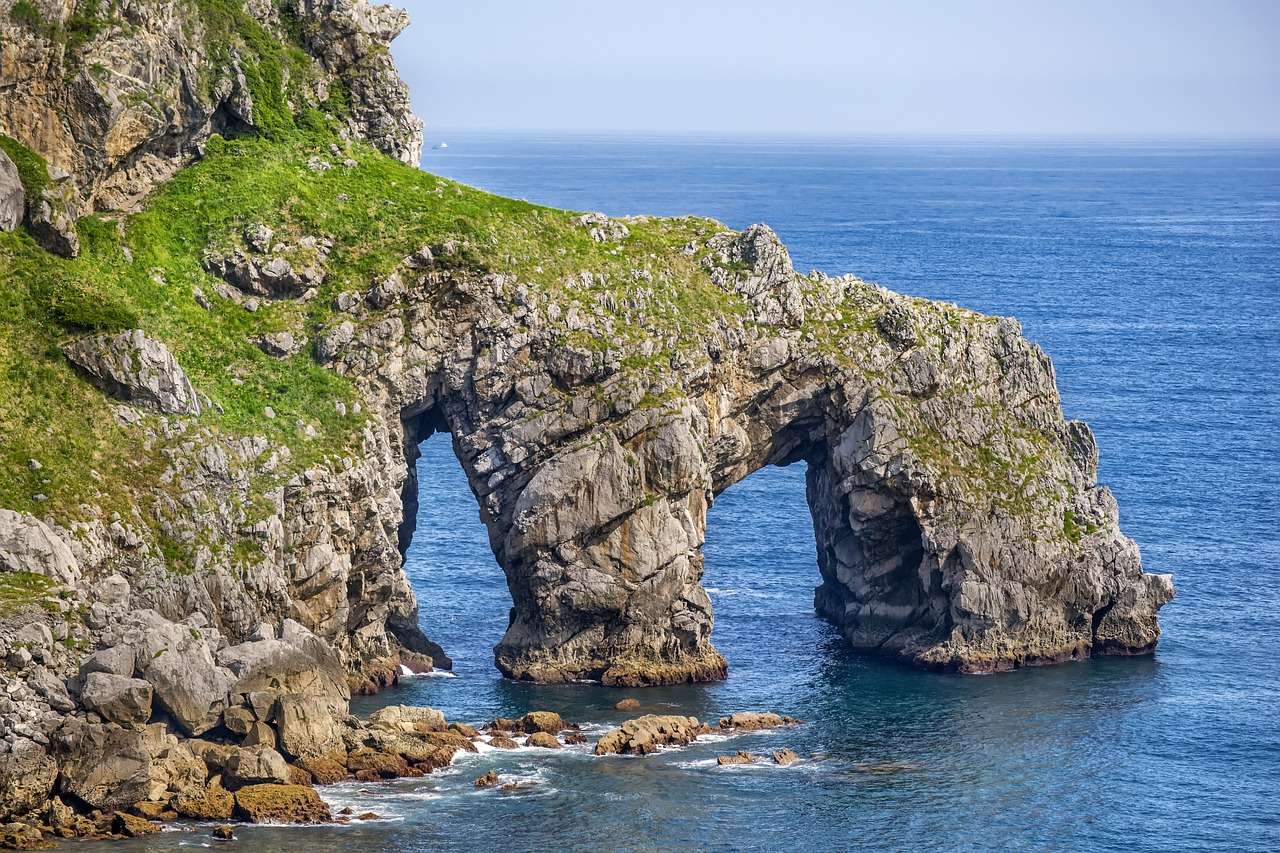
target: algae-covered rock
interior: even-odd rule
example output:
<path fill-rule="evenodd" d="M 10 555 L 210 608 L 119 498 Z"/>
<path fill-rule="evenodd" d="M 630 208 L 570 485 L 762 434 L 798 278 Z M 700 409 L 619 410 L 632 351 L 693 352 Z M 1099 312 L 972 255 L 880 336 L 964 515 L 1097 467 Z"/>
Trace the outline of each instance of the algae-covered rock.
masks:
<path fill-rule="evenodd" d="M 235 792 L 235 817 L 253 823 L 324 823 L 333 820 L 330 809 L 313 788 L 298 785 L 278 784 L 258 784 L 246 786 Z"/>

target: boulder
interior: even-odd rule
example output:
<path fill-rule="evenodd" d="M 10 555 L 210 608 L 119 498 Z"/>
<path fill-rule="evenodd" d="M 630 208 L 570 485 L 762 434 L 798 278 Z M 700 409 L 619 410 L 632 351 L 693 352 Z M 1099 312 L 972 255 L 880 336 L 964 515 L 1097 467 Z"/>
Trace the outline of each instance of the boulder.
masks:
<path fill-rule="evenodd" d="M 242 737 L 248 734 L 251 728 L 257 721 L 253 712 L 243 707 L 238 706 L 225 709 L 223 715 L 223 724 L 231 733 Z"/>
<path fill-rule="evenodd" d="M 368 725 L 378 728 L 406 731 L 425 730 L 443 730 L 448 727 L 443 713 L 433 708 L 401 705 L 395 705 L 382 708 L 369 715 Z"/>
<path fill-rule="evenodd" d="M 119 399 L 169 414 L 200 415 L 202 408 L 200 396 L 175 358 L 164 343 L 153 339 L 139 328 L 115 333 L 102 333 L 81 338 L 63 346 L 63 351 L 69 360 L 84 372 L 93 383 L 109 394 Z"/>
<path fill-rule="evenodd" d="M 207 821 L 231 819 L 234 807 L 234 797 L 220 783 L 211 782 L 207 788 L 189 792 L 173 798 L 171 802 L 172 807 L 179 815 L 190 819 Z"/>
<path fill-rule="evenodd" d="M 717 763 L 720 766 L 752 764 L 758 760 L 758 756 L 745 751 L 740 750 L 733 755 L 718 756 Z"/>
<path fill-rule="evenodd" d="M 295 759 L 328 754 L 342 747 L 343 741 L 340 720 L 345 713 L 345 703 L 315 697 L 297 696 L 280 696 L 274 711 L 275 726 L 278 733 L 278 745 L 284 753 Z"/>
<path fill-rule="evenodd" d="M 85 680 L 90 673 L 105 673 L 128 678 L 134 674 L 136 662 L 136 652 L 134 647 L 130 645 L 117 645 L 94 653 L 83 661 L 79 669 L 80 676 Z"/>
<path fill-rule="evenodd" d="M 138 626 L 132 634 L 142 677 L 153 685 L 155 698 L 187 734 L 197 736 L 212 729 L 220 722 L 234 677 L 230 672 L 215 663 L 207 641 L 198 628 L 170 622 L 152 611 L 139 611 L 133 615 Z"/>
<path fill-rule="evenodd" d="M 0 572 L 23 572 L 43 575 L 61 584 L 72 586 L 80 580 L 80 568 L 69 546 L 52 528 L 33 516 L 6 509 L 0 509 Z"/>
<path fill-rule="evenodd" d="M 508 737 L 501 735 L 493 735 L 488 742 L 489 746 L 500 749 L 515 749 L 519 748 L 519 744 L 514 740 Z"/>
<path fill-rule="evenodd" d="M 102 672 L 92 672 L 87 675 L 81 694 L 81 701 L 87 709 L 94 711 L 108 721 L 125 725 L 144 724 L 151 717 L 153 689 L 148 681 Z"/>
<path fill-rule="evenodd" d="M 552 749 L 560 749 L 562 745 L 554 735 L 541 731 L 537 731 L 527 737 L 526 746 Z"/>
<path fill-rule="evenodd" d="M 227 760 L 224 775 L 224 783 L 228 788 L 233 789 L 249 785 L 268 783 L 287 784 L 290 780 L 289 766 L 279 752 L 268 747 L 258 746 L 238 749 Z"/>
<path fill-rule="evenodd" d="M 147 819 L 124 812 L 116 812 L 113 818 L 112 825 L 113 832 L 126 837 L 137 837 L 160 832 L 161 828 Z"/>
<path fill-rule="evenodd" d="M 798 755 L 792 750 L 787 747 L 782 749 L 773 751 L 771 756 L 775 764 L 782 766 L 789 766 L 799 760 Z"/>
<path fill-rule="evenodd" d="M 654 752 L 662 746 L 687 744 L 695 740 L 699 734 L 706 732 L 706 728 L 696 718 L 671 715 L 646 715 L 623 722 L 621 727 L 606 734 L 598 741 L 595 751 L 596 755 L 621 754 L 645 755 Z"/>
<path fill-rule="evenodd" d="M 629 697 L 621 700 L 614 704 L 615 709 L 622 711 L 634 710 L 640 707 L 640 701 L 634 698 Z"/>
<path fill-rule="evenodd" d="M 58 775 L 57 763 L 44 748 L 27 738 L 17 737 L 11 743 L 0 739 L 0 820 L 29 813 L 39 808 L 48 801 L 49 794 Z"/>
<path fill-rule="evenodd" d="M 245 747 L 260 746 L 266 746 L 274 749 L 278 747 L 279 743 L 276 732 L 269 724 L 258 721 L 254 721 L 241 739 L 241 745 Z"/>
<path fill-rule="evenodd" d="M 55 847 L 53 843 L 45 841 L 39 829 L 29 824 L 15 822 L 0 825 L 0 848 L 19 850 L 32 850 L 51 849 Z"/>
<path fill-rule="evenodd" d="M 199 790 L 206 782 L 207 768 L 204 762 L 160 724 L 128 728 L 109 723 L 91 723 L 69 716 L 51 738 L 51 749 L 61 769 L 61 790 L 78 798 L 93 807 L 107 811 L 125 808 L 141 801 L 158 800 L 170 795 Z"/>
<path fill-rule="evenodd" d="M 555 734 L 568 727 L 564 721 L 558 713 L 547 711 L 534 711 L 526 714 L 521 719 L 520 724 L 521 730 L 528 734 L 540 733 Z"/>
<path fill-rule="evenodd" d="M 447 729 L 470 739 L 477 737 L 480 733 L 476 728 L 468 724 L 455 722 L 448 725 Z"/>
<path fill-rule="evenodd" d="M 790 717 L 768 712 L 739 712 L 727 717 L 720 718 L 718 726 L 722 729 L 757 730 L 798 724 L 800 721 Z"/>
<path fill-rule="evenodd" d="M 10 232 L 16 229 L 22 222 L 25 210 L 25 192 L 16 166 L 4 151 L 0 149 L 0 231 Z"/>
<path fill-rule="evenodd" d="M 474 780 L 474 787 L 478 789 L 483 789 L 496 786 L 500 783 L 500 779 L 496 771 L 489 769 L 486 773 Z"/>
<path fill-rule="evenodd" d="M 243 787 L 235 793 L 235 817 L 253 823 L 322 823 L 332 821 L 332 816 L 329 807 L 319 796 L 313 788 L 298 785 L 276 784 L 259 784 Z"/>
<path fill-rule="evenodd" d="M 330 756 L 310 757 L 299 760 L 298 765 L 311 775 L 314 784 L 321 785 L 334 784 L 343 780 L 349 775 L 346 766 L 335 758 Z"/>
<path fill-rule="evenodd" d="M 28 678 L 28 685 L 49 704 L 53 710 L 63 713 L 69 713 L 75 710 L 75 704 L 70 695 L 63 680 L 44 666 L 35 666 Z"/>
<path fill-rule="evenodd" d="M 50 252 L 68 259 L 78 257 L 80 247 L 76 227 L 79 208 L 74 187 L 68 180 L 54 182 L 44 187 L 38 197 L 27 199 L 26 213 L 28 230 L 39 245 Z"/>

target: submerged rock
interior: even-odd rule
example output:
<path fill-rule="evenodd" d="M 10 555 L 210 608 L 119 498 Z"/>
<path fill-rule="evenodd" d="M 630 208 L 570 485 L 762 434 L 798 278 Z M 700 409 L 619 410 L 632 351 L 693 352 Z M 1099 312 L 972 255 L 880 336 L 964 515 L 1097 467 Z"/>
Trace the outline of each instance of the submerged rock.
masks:
<path fill-rule="evenodd" d="M 771 756 L 775 764 L 785 767 L 795 763 L 799 760 L 798 755 L 792 750 L 788 748 L 772 751 Z"/>
<path fill-rule="evenodd" d="M 801 721 L 791 717 L 779 715 L 771 712 L 740 712 L 719 719 L 719 728 L 724 729 L 755 730 L 785 726 L 796 725 Z"/>
<path fill-rule="evenodd" d="M 758 756 L 745 751 L 740 750 L 733 755 L 718 756 L 717 761 L 717 765 L 722 766 L 752 764 L 758 761 Z"/>

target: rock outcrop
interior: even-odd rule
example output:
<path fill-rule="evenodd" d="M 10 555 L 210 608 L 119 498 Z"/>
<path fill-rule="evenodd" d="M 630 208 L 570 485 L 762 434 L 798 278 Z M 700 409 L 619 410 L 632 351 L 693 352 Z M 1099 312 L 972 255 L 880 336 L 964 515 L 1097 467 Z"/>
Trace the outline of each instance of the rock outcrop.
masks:
<path fill-rule="evenodd" d="M 597 755 L 623 754 L 642 755 L 653 753 L 663 746 L 678 746 L 690 743 L 710 730 L 695 718 L 675 715 L 646 715 L 625 722 L 617 729 L 611 731 L 600 738 L 594 750 Z"/>
<path fill-rule="evenodd" d="M 101 334 L 78 339 L 63 348 L 69 360 L 84 371 L 92 381 L 114 396 L 167 413 L 198 415 L 202 408 L 199 396 L 179 364 L 164 344 L 148 337 L 140 328 L 114 334 Z"/>
<path fill-rule="evenodd" d="M 387 45 L 409 22 L 404 12 L 358 0 L 292 0 L 286 3 L 205 4 L 160 0 L 121 4 L 0 2 L 0 131 L 43 155 L 55 176 L 74 176 L 68 188 L 75 205 L 50 204 L 51 238 L 59 215 L 74 220 L 78 209 L 131 209 L 157 185 L 199 156 L 213 133 L 282 132 L 291 111 L 318 110 L 348 133 L 405 162 L 416 163 L 421 151 L 422 123 L 412 115 L 407 89 L 396 73 Z M 63 223 L 59 233 L 74 235 Z M 290 34 L 301 31 L 300 45 Z"/>
<path fill-rule="evenodd" d="M 14 231 L 22 221 L 25 214 L 25 191 L 15 164 L 4 151 L 0 149 L 0 231 Z"/>

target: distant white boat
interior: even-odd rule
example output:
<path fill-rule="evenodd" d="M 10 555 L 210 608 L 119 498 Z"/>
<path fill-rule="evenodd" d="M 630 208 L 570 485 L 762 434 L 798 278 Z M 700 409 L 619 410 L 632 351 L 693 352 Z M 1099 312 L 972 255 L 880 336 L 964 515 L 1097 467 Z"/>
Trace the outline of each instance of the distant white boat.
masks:
<path fill-rule="evenodd" d="M 442 141 L 433 146 L 434 150 L 441 150 L 448 149 L 448 144 Z"/>

